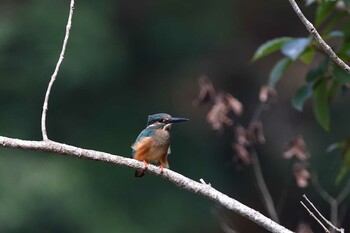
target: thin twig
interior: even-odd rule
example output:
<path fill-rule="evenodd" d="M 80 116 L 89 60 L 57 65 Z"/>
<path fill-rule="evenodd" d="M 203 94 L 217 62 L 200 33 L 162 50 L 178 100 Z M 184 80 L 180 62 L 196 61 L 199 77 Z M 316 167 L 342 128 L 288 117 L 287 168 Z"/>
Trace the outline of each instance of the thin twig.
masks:
<path fill-rule="evenodd" d="M 251 153 L 251 157 L 253 170 L 256 180 L 259 189 L 266 209 L 269 214 L 269 215 L 274 221 L 279 222 L 279 218 L 272 198 L 267 186 L 263 175 L 258 157 L 256 150 L 252 146 Z M 249 123 L 249 125 L 251 125 L 257 122 L 260 118 L 260 117 L 264 110 L 267 104 L 266 102 L 260 102 L 258 106 L 256 108 L 253 114 Z"/>
<path fill-rule="evenodd" d="M 290 3 L 295 12 L 298 16 L 309 32 L 315 39 L 320 45 L 323 49 L 330 57 L 334 62 L 347 72 L 350 73 L 350 68 L 343 60 L 339 58 L 336 54 L 326 42 L 325 42 L 311 22 L 306 18 L 300 9 L 295 1 L 296 0 L 289 0 Z"/>
<path fill-rule="evenodd" d="M 300 202 L 303 206 L 308 212 L 310 215 L 311 216 L 318 222 L 320 226 L 324 229 L 326 233 L 330 233 L 330 232 L 324 225 L 315 215 L 312 211 L 309 210 L 305 204 L 301 201 Z"/>
<path fill-rule="evenodd" d="M 255 176 L 258 186 L 263 198 L 265 206 L 269 214 L 269 215 L 274 221 L 279 222 L 279 219 L 274 203 L 263 176 L 258 157 L 255 150 L 253 149 L 252 148 L 251 156 L 252 164 Z"/>
<path fill-rule="evenodd" d="M 184 189 L 212 200 L 218 204 L 256 223 L 269 231 L 276 233 L 292 233 L 291 231 L 255 210 L 220 192 L 211 186 L 197 182 L 171 170 L 164 168 L 163 174 L 158 167 L 150 164 L 147 170 L 148 173 L 159 176 L 171 182 L 181 189 Z M 134 169 L 143 169 L 145 165 L 141 162 L 133 159 L 98 151 L 90 150 L 76 147 L 69 145 L 48 140 L 44 141 L 30 141 L 11 138 L 0 136 L 0 147 L 14 148 L 26 150 L 49 152 L 76 157 L 84 159 L 102 161 L 124 167 L 128 167 Z"/>
<path fill-rule="evenodd" d="M 62 62 L 64 58 L 66 48 L 70 33 L 71 26 L 72 24 L 72 20 L 74 9 L 74 0 L 71 0 L 70 5 L 70 7 L 68 21 L 66 25 L 66 30 L 64 39 L 60 55 L 53 74 L 52 75 L 47 89 L 43 106 L 42 116 L 41 119 L 41 128 L 43 140 L 48 140 L 47 132 L 46 127 L 46 118 L 48 107 L 49 98 L 52 87 L 55 81 Z"/>
<path fill-rule="evenodd" d="M 307 197 L 305 194 L 303 196 L 304 198 L 311 206 L 316 212 L 330 227 L 339 232 L 343 233 L 344 231 L 343 227 L 342 229 L 341 227 L 340 229 L 335 226 L 327 219 L 322 215 L 314 205 Z"/>

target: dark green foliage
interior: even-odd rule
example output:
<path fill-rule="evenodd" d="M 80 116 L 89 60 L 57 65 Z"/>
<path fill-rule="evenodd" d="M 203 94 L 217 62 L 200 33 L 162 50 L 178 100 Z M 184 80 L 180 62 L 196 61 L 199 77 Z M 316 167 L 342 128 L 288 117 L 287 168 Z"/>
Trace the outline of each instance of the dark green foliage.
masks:
<path fill-rule="evenodd" d="M 304 64 L 309 65 L 310 65 L 315 55 L 316 51 L 313 49 L 309 47 L 308 49 L 307 47 L 299 57 L 300 61 L 302 61 Z"/>
<path fill-rule="evenodd" d="M 270 87 L 274 87 L 286 70 L 293 62 L 302 61 L 307 67 L 307 71 L 305 77 L 305 83 L 301 84 L 299 89 L 295 91 L 292 101 L 293 108 L 302 112 L 305 102 L 312 97 L 312 105 L 314 116 L 318 124 L 326 131 L 330 131 L 330 106 L 336 99 L 339 92 L 345 93 L 349 88 L 350 78 L 350 74 L 348 73 L 333 62 L 314 39 L 311 36 L 302 38 L 290 38 L 285 41 L 279 41 L 279 46 L 284 57 L 279 60 L 272 68 L 269 77 L 268 82 Z M 335 9 L 337 1 L 316 1 L 310 0 L 305 2 L 308 7 L 310 4 L 317 5 L 314 24 L 322 37 L 335 51 L 344 62 L 349 63 L 350 59 L 350 34 L 349 13 L 344 10 Z M 344 171 L 348 170 L 343 166 L 341 174 L 339 177 L 344 177 Z M 264 43 L 264 45 L 269 44 L 279 39 L 277 38 Z M 344 156 L 344 161 L 350 156 Z M 349 1 L 344 2 L 349 6 Z M 255 58 L 260 59 L 263 56 Z M 336 42 L 334 46 L 332 42 Z M 262 50 L 260 46 L 258 50 Z"/>
<path fill-rule="evenodd" d="M 271 87 L 275 87 L 275 86 L 286 70 L 292 63 L 292 60 L 288 58 L 283 58 L 279 61 L 278 61 L 272 69 L 269 75 L 268 84 Z"/>
<path fill-rule="evenodd" d="M 304 103 L 307 99 L 313 95 L 317 95 L 313 102 L 318 104 L 313 109 L 318 123 L 325 129 L 329 130 L 329 106 L 330 101 L 335 95 L 337 91 L 342 85 L 347 84 L 350 80 L 350 75 L 343 70 L 332 63 L 327 55 L 323 54 L 324 58 L 323 61 L 315 68 L 310 67 L 305 79 L 307 83 L 297 91 L 292 101 L 293 105 L 297 110 L 301 111 Z M 255 56 L 259 50 L 259 54 L 263 54 L 263 48 L 268 47 L 268 45 L 277 43 L 282 53 L 285 57 L 278 61 L 271 70 L 268 81 L 269 87 L 274 87 L 286 70 L 294 61 L 298 60 L 302 61 L 305 65 L 310 65 L 315 57 L 316 52 L 320 49 L 318 45 L 314 43 L 311 36 L 303 38 L 293 38 L 287 37 L 289 40 L 281 40 L 281 38 L 272 39 L 260 46 L 254 56 L 254 61 L 264 56 Z M 329 23 L 324 31 L 324 39 L 331 39 L 337 37 L 343 38 L 343 42 L 338 55 L 346 61 L 350 56 L 350 42 L 346 39 L 350 39 L 349 35 L 350 27 L 344 27 L 342 31 L 337 30 L 331 31 L 331 30 L 345 15 L 343 11 L 330 19 Z M 335 1 L 326 1 L 318 5 L 315 22 L 318 25 L 322 24 L 331 14 L 334 9 Z M 330 79 L 328 78 L 334 79 L 330 88 L 319 88 L 314 85 L 314 91 L 310 94 L 309 90 L 310 86 L 319 83 L 319 79 Z M 266 55 L 277 50 L 277 46 L 272 50 L 267 50 Z M 322 94 L 326 97 L 321 98 Z M 308 4 L 314 3 L 310 1 Z M 324 116 L 321 114 L 327 114 Z"/>
<path fill-rule="evenodd" d="M 303 108 L 305 101 L 309 99 L 312 95 L 312 90 L 313 86 L 312 83 L 307 83 L 309 84 L 306 84 L 297 90 L 292 101 L 293 107 L 298 110 L 301 111 L 303 110 Z"/>
<path fill-rule="evenodd" d="M 348 148 L 344 151 L 343 156 L 343 163 L 340 170 L 338 175 L 336 179 L 336 184 L 339 185 L 344 179 L 349 172 L 350 168 L 350 148 Z"/>
<path fill-rule="evenodd" d="M 343 160 L 342 165 L 340 168 L 340 170 L 336 178 L 336 184 L 338 185 L 342 182 L 349 172 L 350 168 L 350 140 L 348 139 L 331 144 L 328 148 L 327 151 L 328 152 L 336 151 L 339 152 Z"/>
<path fill-rule="evenodd" d="M 324 1 L 323 3 L 318 5 L 316 12 L 315 25 L 316 27 L 320 26 L 331 13 L 335 6 L 336 2 L 337 1 Z"/>
<path fill-rule="evenodd" d="M 342 85 L 350 83 L 350 74 L 345 71 L 341 68 L 337 66 L 335 66 L 333 72 L 334 78 L 336 82 L 340 85 Z"/>
<path fill-rule="evenodd" d="M 323 128 L 324 130 L 328 131 L 330 126 L 329 108 L 328 101 L 328 95 L 324 94 L 328 92 L 327 83 L 327 79 L 321 79 L 315 83 L 313 89 L 313 110 L 316 118 L 318 122 Z"/>

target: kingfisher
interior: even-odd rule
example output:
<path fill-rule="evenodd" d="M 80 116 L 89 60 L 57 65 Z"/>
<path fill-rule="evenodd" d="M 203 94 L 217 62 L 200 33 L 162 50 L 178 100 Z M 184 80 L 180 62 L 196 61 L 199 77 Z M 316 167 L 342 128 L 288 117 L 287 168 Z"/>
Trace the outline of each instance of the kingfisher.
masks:
<path fill-rule="evenodd" d="M 158 113 L 148 116 L 147 126 L 138 136 L 136 140 L 132 146 L 132 155 L 135 160 L 143 161 L 145 167 L 143 170 L 139 170 L 139 169 L 135 171 L 135 177 L 141 177 L 144 175 L 148 165 L 148 163 L 159 163 L 159 168 L 163 174 L 163 168 L 169 168 L 167 157 L 171 153 L 170 146 L 171 133 L 170 132 L 172 123 L 182 122 L 187 121 L 190 119 L 184 118 L 173 117 L 166 113 Z"/>

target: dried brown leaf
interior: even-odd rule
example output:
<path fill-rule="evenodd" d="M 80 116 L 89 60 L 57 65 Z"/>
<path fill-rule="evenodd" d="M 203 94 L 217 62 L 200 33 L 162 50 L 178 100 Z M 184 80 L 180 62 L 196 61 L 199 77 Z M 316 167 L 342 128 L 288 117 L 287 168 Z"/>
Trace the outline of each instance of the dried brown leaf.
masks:
<path fill-rule="evenodd" d="M 234 143 L 232 147 L 236 154 L 242 162 L 246 165 L 252 164 L 251 163 L 251 156 L 250 154 L 244 146 L 237 143 Z"/>
<path fill-rule="evenodd" d="M 235 132 L 235 139 L 237 143 L 243 146 L 247 145 L 248 143 L 246 132 L 245 128 L 242 126 L 240 125 L 236 127 Z"/>
<path fill-rule="evenodd" d="M 269 87 L 266 85 L 265 85 L 261 87 L 259 95 L 259 100 L 262 102 L 267 102 L 269 94 Z"/>
<path fill-rule="evenodd" d="M 303 223 L 299 223 L 296 230 L 296 233 L 313 233 L 313 232 L 309 224 Z"/>
<path fill-rule="evenodd" d="M 266 141 L 263 130 L 263 125 L 261 121 L 259 120 L 252 122 L 249 126 L 247 131 L 249 141 L 253 142 L 257 142 L 261 144 L 264 144 Z"/>
<path fill-rule="evenodd" d="M 214 101 L 216 94 L 216 92 L 211 81 L 210 81 L 208 77 L 203 75 L 203 76 L 200 77 L 198 81 L 200 90 L 199 89 L 199 94 L 197 98 L 193 103 L 198 106 L 198 105 L 209 102 Z"/>
<path fill-rule="evenodd" d="M 208 113 L 207 116 L 207 120 L 214 130 L 222 130 L 225 125 L 232 125 L 233 121 L 228 117 L 229 110 L 222 95 L 218 95 L 215 100 L 215 102 L 211 109 Z"/>
<path fill-rule="evenodd" d="M 294 174 L 295 179 L 297 184 L 300 188 L 304 188 L 308 186 L 309 184 L 310 174 L 306 167 L 303 163 L 297 162 L 294 166 L 293 168 Z"/>
<path fill-rule="evenodd" d="M 283 157 L 287 159 L 289 159 L 293 157 L 294 156 L 298 158 L 299 160 L 304 161 L 307 159 L 308 159 L 309 155 L 307 151 L 306 150 L 306 145 L 304 140 L 302 136 L 300 135 L 290 141 L 288 149 L 284 152 Z"/>
<path fill-rule="evenodd" d="M 227 94 L 226 92 L 225 96 L 228 106 L 232 111 L 235 115 L 240 116 L 242 114 L 243 110 L 243 106 L 241 102 L 230 94 Z"/>
<path fill-rule="evenodd" d="M 273 106 L 277 101 L 277 94 L 276 90 L 266 85 L 265 85 L 261 87 L 259 95 L 259 99 L 262 103 L 266 103 L 270 105 L 268 106 Z"/>

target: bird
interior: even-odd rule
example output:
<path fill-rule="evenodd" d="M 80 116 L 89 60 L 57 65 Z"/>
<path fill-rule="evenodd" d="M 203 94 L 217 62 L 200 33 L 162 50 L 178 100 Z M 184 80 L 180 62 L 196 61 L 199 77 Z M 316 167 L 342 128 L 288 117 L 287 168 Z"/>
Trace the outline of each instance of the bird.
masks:
<path fill-rule="evenodd" d="M 173 117 L 166 113 L 156 113 L 158 114 L 149 115 L 148 118 L 146 128 L 140 133 L 131 147 L 132 149 L 132 157 L 137 160 L 144 162 L 144 169 L 137 169 L 135 172 L 135 177 L 140 177 L 144 176 L 146 170 L 149 163 L 159 163 L 159 168 L 163 174 L 163 168 L 169 168 L 169 165 L 167 157 L 171 152 L 170 148 L 171 132 L 171 127 L 173 123 L 184 122 L 190 120 L 186 118 Z"/>

